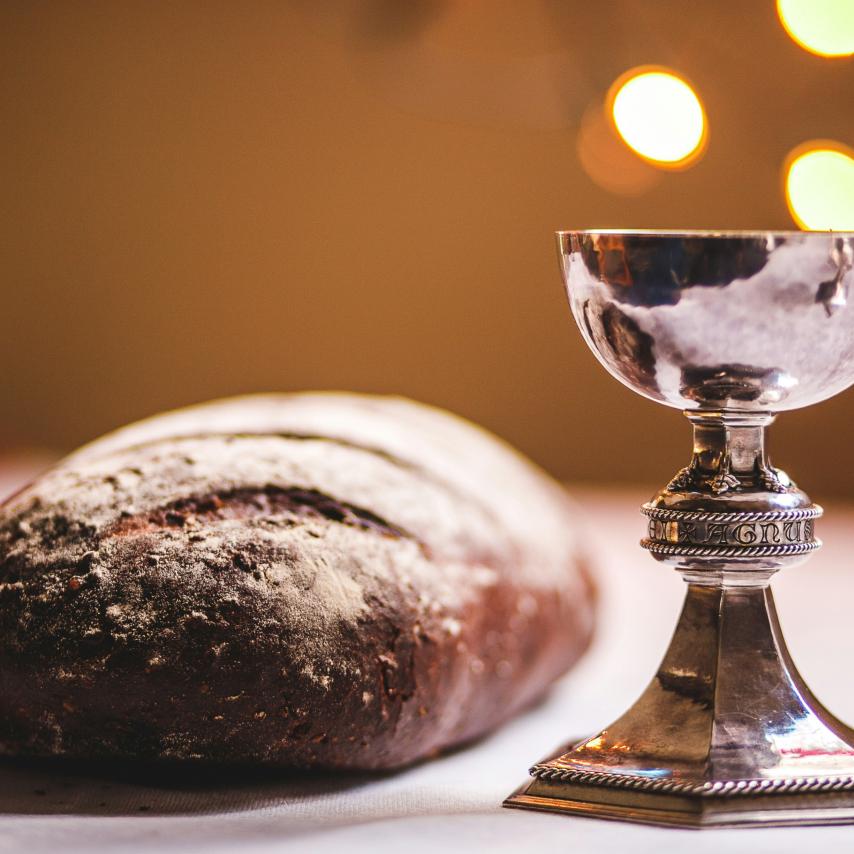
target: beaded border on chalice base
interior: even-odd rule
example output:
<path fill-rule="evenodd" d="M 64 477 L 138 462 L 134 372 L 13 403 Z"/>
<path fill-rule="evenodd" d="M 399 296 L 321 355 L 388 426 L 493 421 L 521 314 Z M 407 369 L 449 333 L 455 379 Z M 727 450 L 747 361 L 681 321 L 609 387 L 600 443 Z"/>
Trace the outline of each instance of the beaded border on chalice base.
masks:
<path fill-rule="evenodd" d="M 817 793 L 854 791 L 854 777 L 808 777 L 792 779 L 757 779 L 730 781 L 706 781 L 698 783 L 671 779 L 652 779 L 647 777 L 556 768 L 544 763 L 533 766 L 529 771 L 531 776 L 546 781 L 557 781 L 621 789 L 644 790 L 652 792 L 691 795 L 707 797 L 731 797 L 740 795 L 783 794 L 798 792 L 810 792 Z"/>

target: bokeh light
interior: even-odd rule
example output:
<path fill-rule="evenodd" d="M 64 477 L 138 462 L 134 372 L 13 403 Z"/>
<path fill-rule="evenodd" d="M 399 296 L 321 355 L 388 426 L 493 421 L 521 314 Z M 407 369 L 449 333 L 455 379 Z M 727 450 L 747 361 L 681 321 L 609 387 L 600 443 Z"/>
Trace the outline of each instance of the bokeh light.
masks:
<path fill-rule="evenodd" d="M 785 171 L 785 185 L 786 197 L 790 212 L 800 228 L 808 230 L 827 230 L 854 231 L 854 152 L 839 143 L 827 141 L 814 141 L 800 146 L 791 153 L 787 159 Z"/>
<path fill-rule="evenodd" d="M 825 57 L 840 57 L 849 56 L 854 53 L 854 0 L 777 0 L 777 11 L 782 24 L 793 40 L 807 51 Z"/>
<path fill-rule="evenodd" d="M 696 160 L 703 148 L 707 132 L 707 124 L 704 109 L 698 96 L 687 82 L 669 70 L 645 67 L 632 70 L 621 76 L 612 87 L 609 95 L 610 111 L 616 130 L 625 143 L 637 154 L 658 166 L 681 168 Z"/>
<path fill-rule="evenodd" d="M 589 177 L 601 188 L 614 195 L 627 196 L 639 196 L 651 189 L 663 179 L 662 170 L 654 167 L 650 162 L 639 157 L 622 142 L 614 132 L 613 123 L 606 114 L 599 98 L 586 109 L 583 115 L 576 140 L 576 148 L 580 164 Z"/>

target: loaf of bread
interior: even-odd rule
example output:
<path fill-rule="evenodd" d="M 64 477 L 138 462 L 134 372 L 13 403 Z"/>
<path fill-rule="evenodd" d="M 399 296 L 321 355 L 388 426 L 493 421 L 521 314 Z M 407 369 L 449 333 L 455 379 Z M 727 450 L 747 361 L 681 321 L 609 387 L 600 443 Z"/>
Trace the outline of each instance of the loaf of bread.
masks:
<path fill-rule="evenodd" d="M 573 510 L 561 488 L 504 444 L 460 418 L 403 399 L 320 393 L 237 398 L 170 413 L 120 430 L 78 451 L 0 507 L 0 754 L 123 759 L 174 759 L 360 769 L 397 767 L 480 736 L 530 703 L 580 656 L 592 635 L 593 593 L 579 549 Z"/>

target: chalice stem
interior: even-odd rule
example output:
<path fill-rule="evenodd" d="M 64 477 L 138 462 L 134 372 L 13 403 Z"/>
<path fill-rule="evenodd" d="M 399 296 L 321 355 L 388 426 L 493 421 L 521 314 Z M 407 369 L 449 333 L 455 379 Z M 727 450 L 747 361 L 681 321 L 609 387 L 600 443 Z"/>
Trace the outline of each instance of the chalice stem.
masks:
<path fill-rule="evenodd" d="M 782 492 L 792 485 L 785 473 L 773 468 L 767 458 L 764 429 L 774 421 L 774 416 L 766 413 L 696 412 L 687 410 L 685 414 L 692 423 L 694 434 L 693 452 L 690 465 L 679 471 L 667 486 L 673 492 L 691 489 L 707 490 L 716 496 L 746 486 L 754 486 L 774 492 Z"/>
<path fill-rule="evenodd" d="M 826 800 L 836 793 L 854 792 L 854 732 L 828 712 L 809 690 L 789 655 L 774 606 L 769 580 L 781 567 L 795 565 L 821 544 L 814 536 L 814 521 L 822 512 L 784 473 L 772 467 L 766 455 L 765 431 L 772 414 L 708 410 L 685 412 L 693 426 L 692 460 L 642 511 L 648 518 L 648 534 L 641 543 L 654 557 L 679 571 L 687 583 L 686 599 L 671 642 L 655 676 L 637 702 L 615 722 L 592 737 L 565 746 L 556 757 L 532 767 L 533 782 L 507 800 L 508 805 L 570 811 L 656 823 L 707 826 L 789 822 L 784 796 L 824 798 L 807 816 L 808 805 L 800 799 L 792 823 L 819 822 L 832 810 L 832 821 L 851 819 L 851 797 L 840 805 Z"/>

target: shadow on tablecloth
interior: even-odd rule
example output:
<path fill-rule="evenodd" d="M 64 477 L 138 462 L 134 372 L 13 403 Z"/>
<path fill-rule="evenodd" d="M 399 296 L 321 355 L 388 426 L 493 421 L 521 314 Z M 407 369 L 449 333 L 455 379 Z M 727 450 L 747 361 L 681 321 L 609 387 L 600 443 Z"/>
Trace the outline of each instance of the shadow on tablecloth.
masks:
<path fill-rule="evenodd" d="M 158 815 L 199 815 L 209 813 L 236 812 L 354 790 L 390 775 L 381 773 L 304 772 L 278 769 L 262 769 L 237 766 L 205 766 L 177 763 L 135 763 L 81 762 L 57 759 L 4 759 L 0 760 L 0 815 L 63 815 L 120 816 L 145 814 Z"/>

